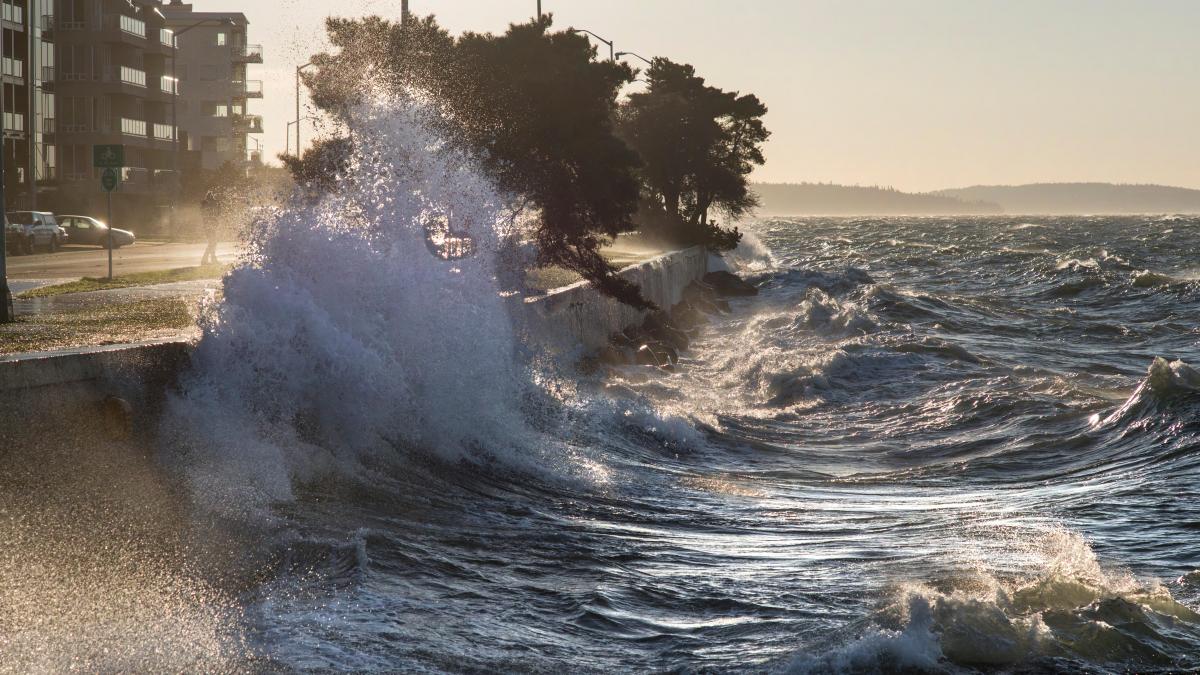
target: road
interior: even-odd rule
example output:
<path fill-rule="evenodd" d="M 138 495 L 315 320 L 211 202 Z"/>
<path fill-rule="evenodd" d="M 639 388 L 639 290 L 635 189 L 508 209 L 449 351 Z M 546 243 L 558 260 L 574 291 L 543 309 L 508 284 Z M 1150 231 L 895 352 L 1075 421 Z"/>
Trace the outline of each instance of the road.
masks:
<path fill-rule="evenodd" d="M 8 256 L 7 261 L 8 276 L 10 280 L 78 279 L 84 277 L 98 277 L 107 275 L 107 251 L 96 247 L 74 246 L 65 246 L 57 253 L 26 256 Z M 140 242 L 113 251 L 114 275 L 164 270 L 198 265 L 205 249 L 205 243 L 186 243 Z M 221 262 L 233 262 L 238 252 L 238 244 L 234 242 L 222 242 L 218 247 L 218 255 Z"/>

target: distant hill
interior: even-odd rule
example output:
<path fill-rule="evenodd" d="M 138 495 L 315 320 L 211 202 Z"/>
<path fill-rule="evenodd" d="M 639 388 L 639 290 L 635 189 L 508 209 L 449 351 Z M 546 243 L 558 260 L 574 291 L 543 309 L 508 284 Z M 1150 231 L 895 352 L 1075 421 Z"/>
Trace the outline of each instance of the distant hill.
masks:
<path fill-rule="evenodd" d="M 929 215 L 996 214 L 1003 210 L 996 204 L 970 198 L 962 198 L 941 194 L 907 193 L 888 188 L 809 183 L 790 184 L 770 183 L 754 183 L 750 188 L 760 197 L 761 205 L 756 213 L 763 216 L 782 215 Z"/>
<path fill-rule="evenodd" d="M 1200 213 L 1200 190 L 1156 185 L 1127 185 L 1103 183 L 1040 183 L 1016 186 L 979 186 L 939 191 L 933 194 L 969 201 L 982 200 L 999 204 L 1007 214 L 1113 214 L 1136 213 Z"/>

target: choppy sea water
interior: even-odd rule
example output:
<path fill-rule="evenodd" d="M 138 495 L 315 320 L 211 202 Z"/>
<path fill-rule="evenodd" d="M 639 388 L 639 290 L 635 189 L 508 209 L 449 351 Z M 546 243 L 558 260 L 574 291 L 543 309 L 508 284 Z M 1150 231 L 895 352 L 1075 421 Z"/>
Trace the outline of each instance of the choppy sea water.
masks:
<path fill-rule="evenodd" d="M 255 229 L 247 261 L 224 278 L 222 298 L 204 307 L 193 362 L 166 403 L 144 464 L 89 437 L 9 466 L 0 495 L 0 671 L 817 672 L 1186 672 L 1200 670 L 1200 376 L 1189 364 L 1200 364 L 1200 218 L 771 219 L 747 224 L 744 244 L 724 260 L 761 290 L 699 330 L 675 373 L 635 367 L 588 375 L 527 332 L 513 303 L 512 203 L 432 132 L 421 103 L 387 101 L 366 107 L 354 121 L 359 152 L 340 196 L 296 203 Z M 425 225 L 452 212 L 472 231 L 478 255 L 451 262 L 429 255 Z"/>
<path fill-rule="evenodd" d="M 526 400 L 519 414 L 566 450 L 563 461 L 584 471 L 539 470 L 494 458 L 533 452 L 516 437 L 497 437 L 486 461 L 407 460 L 352 481 L 306 486 L 283 511 L 276 572 L 244 595 L 252 650 L 286 669 L 478 671 L 721 671 L 1171 672 L 1200 669 L 1200 376 L 1186 364 L 1200 362 L 1200 219 L 1155 217 L 996 219 L 803 219 L 754 222 L 747 243 L 728 260 L 762 291 L 703 329 L 673 375 L 637 367 L 553 385 L 570 390 L 554 402 Z M 448 411 L 464 426 L 475 423 L 472 409 Z"/>

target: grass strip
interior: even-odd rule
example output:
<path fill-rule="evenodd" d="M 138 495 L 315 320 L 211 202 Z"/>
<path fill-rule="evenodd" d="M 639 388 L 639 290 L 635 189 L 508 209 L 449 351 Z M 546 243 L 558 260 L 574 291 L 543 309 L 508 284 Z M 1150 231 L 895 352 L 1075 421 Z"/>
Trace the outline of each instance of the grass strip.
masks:
<path fill-rule="evenodd" d="M 32 289 L 19 294 L 18 298 L 33 298 L 48 297 L 65 294 L 122 288 L 207 279 L 218 278 L 230 269 L 230 265 L 217 265 L 197 266 L 122 275 L 109 279 L 105 277 L 86 277 L 75 281 Z"/>
<path fill-rule="evenodd" d="M 0 324 L 0 354 L 7 354 L 109 344 L 118 344 L 170 336 L 195 326 L 195 321 L 187 301 L 176 298 L 156 298 L 131 302 L 113 303 L 98 303 L 94 306 L 38 315 L 19 315 L 14 323 Z"/>

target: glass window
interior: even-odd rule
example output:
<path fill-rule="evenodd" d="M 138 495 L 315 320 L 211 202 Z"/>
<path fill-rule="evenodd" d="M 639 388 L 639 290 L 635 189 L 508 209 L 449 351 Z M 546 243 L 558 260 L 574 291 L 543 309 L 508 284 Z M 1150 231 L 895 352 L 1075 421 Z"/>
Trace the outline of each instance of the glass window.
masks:
<path fill-rule="evenodd" d="M 227 46 L 227 33 L 223 32 L 216 32 L 216 46 Z"/>

